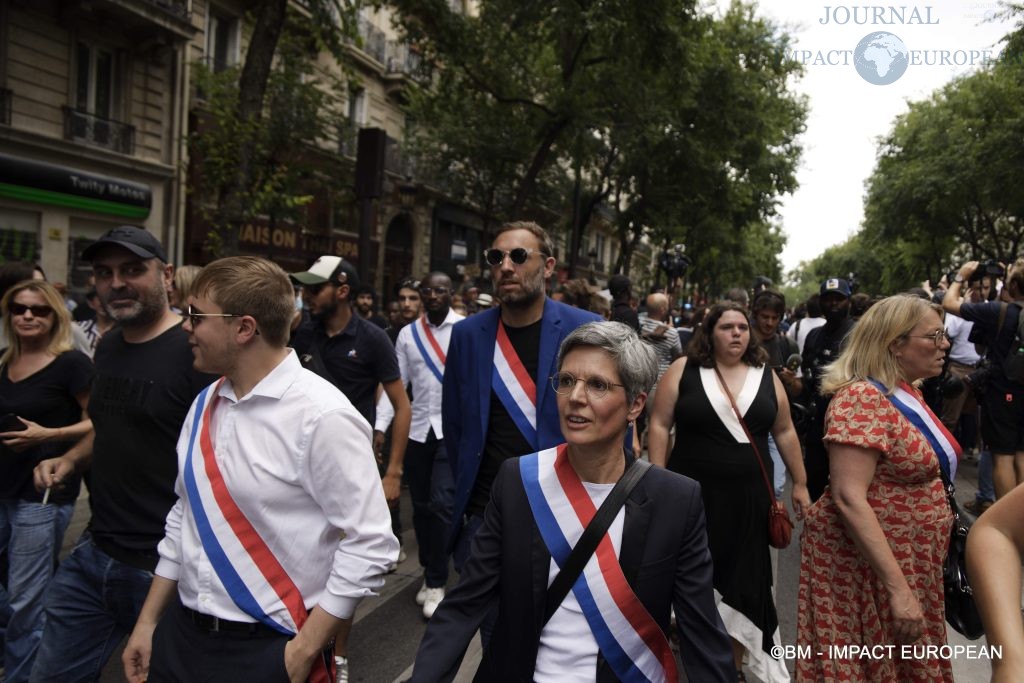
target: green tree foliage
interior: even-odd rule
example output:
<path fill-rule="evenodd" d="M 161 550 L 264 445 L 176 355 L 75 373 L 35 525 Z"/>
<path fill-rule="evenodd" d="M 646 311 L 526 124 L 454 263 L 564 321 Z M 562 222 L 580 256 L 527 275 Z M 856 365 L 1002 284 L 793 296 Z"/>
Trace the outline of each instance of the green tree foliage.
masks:
<path fill-rule="evenodd" d="M 247 23 L 253 27 L 243 65 L 215 73 L 202 63 L 194 66 L 197 90 L 201 94 L 200 125 L 190 138 L 190 149 L 200 168 L 190 189 L 199 199 L 197 204 L 211 228 L 207 239 L 213 254 L 229 254 L 236 249 L 239 226 L 260 216 L 272 221 L 298 218 L 317 187 L 331 189 L 327 175 L 336 156 L 338 123 L 343 118 L 342 81 L 334 74 L 318 66 L 318 55 L 327 54 L 340 61 L 344 59 L 342 45 L 354 23 L 355 6 L 340 0 L 311 0 L 298 9 L 281 0 L 265 0 L 252 4 Z"/>
<path fill-rule="evenodd" d="M 949 83 L 922 101 L 909 103 L 907 112 L 898 117 L 891 132 L 880 141 L 877 164 L 866 184 L 865 217 L 861 231 L 843 244 L 830 249 L 792 274 L 793 279 L 817 280 L 829 273 L 855 271 L 882 293 L 899 291 L 929 279 L 935 281 L 951 268 L 969 259 L 1010 261 L 1020 254 L 1024 239 L 1024 186 L 1020 182 L 1024 168 L 1024 33 L 1024 5 L 1009 3 L 1004 8 L 1008 16 L 1017 16 L 1017 29 L 1004 39 L 1006 47 L 998 63 Z"/>
<path fill-rule="evenodd" d="M 630 253 L 645 233 L 660 243 L 688 242 L 688 254 L 700 257 L 705 280 L 749 279 L 758 273 L 777 274 L 782 234 L 770 224 L 779 195 L 795 188 L 794 170 L 800 150 L 794 140 L 803 127 L 806 104 L 787 90 L 788 79 L 798 73 L 799 65 L 785 58 L 787 39 L 775 27 L 757 18 L 750 6 L 736 2 L 718 19 L 686 0 L 544 0 L 484 0 L 476 17 L 453 12 L 444 0 L 390 0 L 402 16 L 405 33 L 428 62 L 438 65 L 431 85 L 411 92 L 409 112 L 422 126 L 415 138 L 419 151 L 448 182 L 446 190 L 499 219 L 523 216 L 532 207 L 549 207 L 574 217 L 566 227 L 573 236 L 602 202 L 618 209 L 620 260 L 615 269 L 627 270 Z M 729 257 L 705 259 L 692 244 L 712 243 Z"/>

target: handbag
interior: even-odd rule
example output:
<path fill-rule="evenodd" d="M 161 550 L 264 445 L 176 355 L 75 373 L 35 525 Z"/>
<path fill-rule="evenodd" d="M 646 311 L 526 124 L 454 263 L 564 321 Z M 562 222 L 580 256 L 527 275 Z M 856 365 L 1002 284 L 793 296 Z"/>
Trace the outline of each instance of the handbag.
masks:
<path fill-rule="evenodd" d="M 582 533 L 559 572 L 548 588 L 545 599 L 545 611 L 543 624 L 547 623 L 554 614 L 583 570 L 629 495 L 635 487 L 652 466 L 649 462 L 635 458 L 626 468 L 624 472 Z"/>
<path fill-rule="evenodd" d="M 716 365 L 714 369 L 725 394 L 728 398 L 735 414 L 746 435 L 758 461 L 764 480 L 768 490 L 770 503 L 768 517 L 768 532 L 769 544 L 773 547 L 780 549 L 788 547 L 791 542 L 794 525 L 784 504 L 776 499 L 774 489 L 768 476 L 764 462 L 755 441 L 748 428 L 723 377 Z"/>
<path fill-rule="evenodd" d="M 940 468 L 947 499 L 953 515 L 953 521 L 949 546 L 943 568 L 943 577 L 946 620 L 953 629 L 971 640 L 975 640 L 984 635 L 984 629 L 967 575 L 965 554 L 967 537 L 971 525 L 954 497 L 955 490 L 944 469 Z"/>

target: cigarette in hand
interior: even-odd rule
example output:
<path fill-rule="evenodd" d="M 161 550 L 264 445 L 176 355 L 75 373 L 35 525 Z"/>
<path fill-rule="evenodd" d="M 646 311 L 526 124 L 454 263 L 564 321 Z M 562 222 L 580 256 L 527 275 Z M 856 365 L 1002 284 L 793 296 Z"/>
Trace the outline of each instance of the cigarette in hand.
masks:
<path fill-rule="evenodd" d="M 42 499 L 42 505 L 47 505 L 51 490 L 51 487 L 47 487 L 45 490 L 44 495 Z"/>

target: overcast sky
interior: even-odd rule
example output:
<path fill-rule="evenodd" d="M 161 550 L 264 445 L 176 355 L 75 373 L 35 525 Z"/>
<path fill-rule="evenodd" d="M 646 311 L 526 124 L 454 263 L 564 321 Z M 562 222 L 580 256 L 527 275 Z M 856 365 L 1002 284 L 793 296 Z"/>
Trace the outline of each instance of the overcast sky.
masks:
<path fill-rule="evenodd" d="M 917 5 L 889 0 L 894 7 L 905 7 L 906 24 L 854 24 L 854 20 L 870 19 L 866 3 L 843 4 L 801 0 L 760 0 L 759 13 L 783 25 L 793 37 L 794 49 L 813 53 L 806 65 L 806 74 L 794 87 L 809 97 L 810 111 L 803 140 L 804 154 L 797 176 L 800 186 L 795 194 L 784 198 L 780 215 L 789 240 L 781 258 L 787 271 L 845 239 L 856 230 L 862 221 L 864 184 L 874 168 L 878 137 L 888 133 L 896 116 L 906 111 L 906 101 L 920 100 L 955 77 L 971 71 L 977 66 L 936 65 L 936 51 L 948 51 L 950 60 L 971 61 L 971 51 L 999 54 L 1000 38 L 1012 29 L 1012 24 L 994 19 L 999 7 L 996 0 L 935 0 Z M 874 85 L 861 78 L 853 64 L 852 53 L 863 38 L 874 32 L 888 32 L 897 36 L 915 56 L 900 79 L 889 85 Z M 837 65 L 813 64 L 818 52 Z M 930 24 L 909 23 L 915 9 L 920 20 Z M 887 19 L 890 5 L 878 3 Z M 829 23 L 821 24 L 828 8 Z M 830 51 L 851 51 L 849 56 Z M 728 0 L 718 0 L 718 6 L 725 6 Z"/>

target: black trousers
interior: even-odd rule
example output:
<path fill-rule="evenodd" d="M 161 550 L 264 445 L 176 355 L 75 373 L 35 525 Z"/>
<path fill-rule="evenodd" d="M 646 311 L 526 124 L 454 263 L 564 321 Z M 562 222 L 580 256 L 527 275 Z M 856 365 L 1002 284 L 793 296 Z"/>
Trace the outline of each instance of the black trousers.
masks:
<path fill-rule="evenodd" d="M 285 683 L 289 681 L 284 662 L 284 649 L 290 637 L 262 626 L 251 633 L 225 632 L 212 632 L 195 625 L 178 602 L 168 607 L 154 632 L 148 683 L 235 683 L 242 681 L 249 683 Z"/>

